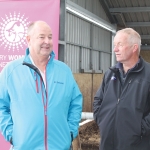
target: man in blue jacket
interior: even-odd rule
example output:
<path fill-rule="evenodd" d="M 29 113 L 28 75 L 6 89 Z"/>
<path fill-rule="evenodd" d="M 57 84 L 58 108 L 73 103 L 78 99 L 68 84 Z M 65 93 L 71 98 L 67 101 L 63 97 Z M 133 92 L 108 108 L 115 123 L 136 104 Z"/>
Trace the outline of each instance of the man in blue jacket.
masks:
<path fill-rule="evenodd" d="M 10 141 L 13 146 L 13 150 L 69 150 L 72 140 L 77 136 L 78 132 L 79 123 L 81 118 L 82 104 L 82 95 L 80 91 L 69 67 L 62 62 L 54 59 L 55 53 L 54 55 L 53 48 L 52 33 L 51 29 L 47 23 L 42 21 L 37 21 L 30 24 L 27 33 L 27 42 L 29 47 L 26 51 L 25 57 L 14 61 L 7 64 L 0 74 L 0 129 L 4 137 L 8 141 Z"/>
<path fill-rule="evenodd" d="M 136 31 L 131 28 L 125 28 L 117 32 L 114 41 L 114 50 L 118 63 L 112 67 L 105 73 L 103 81 L 94 98 L 94 118 L 98 125 L 100 130 L 101 139 L 100 146 L 100 150 L 150 150 L 150 64 L 143 60 L 140 56 L 140 52 L 141 40 L 140 35 Z"/>

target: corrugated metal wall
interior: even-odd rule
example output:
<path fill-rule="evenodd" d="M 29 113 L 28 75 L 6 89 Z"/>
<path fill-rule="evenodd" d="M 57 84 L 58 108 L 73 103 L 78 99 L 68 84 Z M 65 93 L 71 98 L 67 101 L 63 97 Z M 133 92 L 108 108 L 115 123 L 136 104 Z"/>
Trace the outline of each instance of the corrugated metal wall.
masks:
<path fill-rule="evenodd" d="M 109 18 L 108 20 L 107 16 L 104 11 L 101 5 L 100 4 L 99 0 L 69 0 L 71 1 L 82 7 L 96 15 L 101 18 L 109 22 Z"/>
<path fill-rule="evenodd" d="M 97 26 L 94 26 L 93 29 L 93 36 L 92 40 L 93 44 L 93 48 L 97 50 L 98 51 L 94 51 L 93 58 L 93 60 L 94 70 L 99 68 L 99 69 L 104 71 L 102 72 L 105 72 L 111 64 L 111 32 L 108 31 L 101 28 Z"/>
<path fill-rule="evenodd" d="M 66 30 L 67 30 L 66 42 L 67 40 L 66 53 L 65 57 L 66 55 L 65 61 L 71 68 L 73 72 L 77 73 L 80 71 L 79 61 L 81 64 L 81 69 L 82 67 L 88 69 L 89 69 L 90 64 L 88 64 L 90 59 L 90 23 L 87 22 L 72 14 L 68 13 L 67 14 L 67 26 Z"/>
<path fill-rule="evenodd" d="M 70 12 L 67 12 L 66 17 L 67 22 L 66 23 L 66 43 L 65 58 L 64 60 L 67 65 L 71 68 L 73 73 L 77 73 L 82 72 L 83 68 L 85 72 L 91 70 L 97 71 L 98 73 L 101 69 L 104 72 L 110 67 L 111 63 L 111 32 L 104 29 L 90 22 L 89 22 Z M 74 2 L 90 11 L 90 10 L 95 14 L 99 16 L 106 19 L 106 17 L 103 10 L 102 14 L 102 9 L 98 0 L 72 0 L 72 2 Z M 101 15 L 103 14 L 103 17 Z"/>

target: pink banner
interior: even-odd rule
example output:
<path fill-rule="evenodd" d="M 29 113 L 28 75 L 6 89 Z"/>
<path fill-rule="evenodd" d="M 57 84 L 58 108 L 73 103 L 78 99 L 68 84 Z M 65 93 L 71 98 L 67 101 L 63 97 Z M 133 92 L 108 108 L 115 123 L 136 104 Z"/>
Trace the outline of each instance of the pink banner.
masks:
<path fill-rule="evenodd" d="M 27 27 L 29 23 L 37 20 L 41 20 L 45 21 L 51 26 L 53 35 L 53 49 L 56 55 L 55 59 L 58 59 L 58 48 L 59 28 L 59 18 L 60 0 L 18 0 L 20 1 L 14 0 L 0 0 L 0 12 L 1 10 L 0 17 L 0 72 L 7 63 L 8 62 L 21 57 L 25 54 L 25 50 L 27 47 L 26 39 L 25 39 Z"/>
<path fill-rule="evenodd" d="M 25 55 L 25 50 L 27 47 L 26 39 L 25 39 L 27 27 L 29 23 L 37 20 L 41 20 L 45 21 L 51 26 L 53 35 L 53 49 L 56 55 L 56 59 L 58 59 L 58 49 L 59 27 L 59 16 L 60 4 L 60 0 L 18 0 L 20 1 L 14 0 L 0 0 L 0 53 L 0 72 L 3 68 L 8 62 L 21 57 Z M 8 142 L 5 141 L 1 134 L 0 135 L 0 149 L 3 150 L 8 150 L 10 146 Z"/>

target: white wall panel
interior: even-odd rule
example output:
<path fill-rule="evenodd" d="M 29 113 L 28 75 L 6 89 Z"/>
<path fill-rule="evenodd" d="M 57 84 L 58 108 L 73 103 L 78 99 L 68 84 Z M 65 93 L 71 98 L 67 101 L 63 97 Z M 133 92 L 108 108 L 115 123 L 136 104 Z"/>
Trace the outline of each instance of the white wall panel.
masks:
<path fill-rule="evenodd" d="M 92 51 L 92 64 L 93 70 L 100 70 L 100 66 L 99 62 L 100 60 L 99 55 L 99 51 Z"/>
<path fill-rule="evenodd" d="M 90 46 L 90 23 L 72 14 L 68 12 L 67 15 L 67 22 L 66 27 L 67 35 L 66 40 L 73 43 L 79 44 L 85 46 Z"/>
<path fill-rule="evenodd" d="M 104 72 L 109 69 L 109 68 L 111 65 L 111 55 L 106 53 L 102 53 L 104 54 L 100 55 L 100 62 L 101 70 L 103 70 L 103 72 Z"/>
<path fill-rule="evenodd" d="M 65 62 L 71 69 L 73 73 L 79 73 L 79 47 L 77 46 L 67 44 L 66 47 Z"/>
<path fill-rule="evenodd" d="M 73 72 L 74 73 L 78 73 L 82 70 L 79 69 L 89 70 L 93 70 L 97 71 L 101 70 L 106 71 L 111 64 L 111 38 L 112 34 L 111 32 L 104 29 L 99 26 L 92 23 L 68 11 L 67 10 L 66 17 L 66 42 L 65 59 L 65 63 L 69 65 Z M 89 10 L 90 12 L 90 10 L 94 11 L 94 13 L 98 15 L 102 15 L 103 11 L 100 5 L 99 0 L 72 0 L 72 2 L 74 2 L 79 5 Z"/>
<path fill-rule="evenodd" d="M 81 59 L 81 69 L 90 70 L 90 64 L 91 66 L 90 61 L 90 50 L 85 48 L 82 48 Z"/>

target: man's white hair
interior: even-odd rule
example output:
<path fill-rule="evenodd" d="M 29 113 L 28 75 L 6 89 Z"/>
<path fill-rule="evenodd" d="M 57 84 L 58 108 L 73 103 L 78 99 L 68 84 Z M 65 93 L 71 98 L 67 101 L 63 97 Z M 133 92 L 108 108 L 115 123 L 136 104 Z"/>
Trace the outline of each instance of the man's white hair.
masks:
<path fill-rule="evenodd" d="M 141 37 L 138 32 L 137 33 L 134 29 L 130 28 L 124 28 L 124 29 L 117 31 L 116 35 L 117 34 L 121 32 L 124 33 L 126 33 L 129 37 L 129 43 L 133 44 L 137 44 L 138 46 L 138 51 L 140 54 L 141 46 Z"/>

